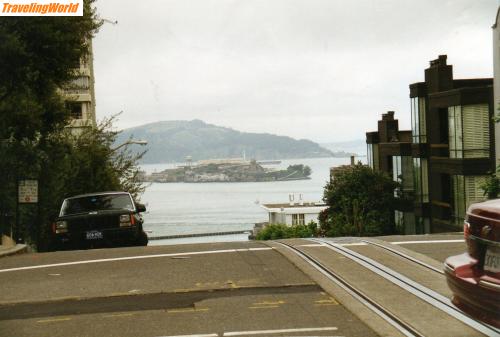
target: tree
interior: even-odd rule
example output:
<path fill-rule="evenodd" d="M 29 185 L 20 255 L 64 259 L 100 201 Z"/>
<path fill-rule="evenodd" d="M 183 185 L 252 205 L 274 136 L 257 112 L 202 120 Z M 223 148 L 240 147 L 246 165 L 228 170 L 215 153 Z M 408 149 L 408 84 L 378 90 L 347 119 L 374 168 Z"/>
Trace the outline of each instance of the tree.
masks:
<path fill-rule="evenodd" d="M 329 236 L 366 236 L 392 234 L 396 232 L 393 215 L 393 211 L 397 201 L 394 195 L 394 191 L 398 187 L 398 183 L 393 181 L 387 174 L 377 171 L 359 163 L 346 170 L 338 173 L 325 187 L 323 199 L 329 207 L 319 215 L 319 220 L 322 233 Z"/>
<path fill-rule="evenodd" d="M 77 138 L 64 128 L 69 119 L 69 113 L 60 90 L 78 75 L 74 67 L 89 54 L 89 42 L 101 24 L 92 5 L 95 0 L 84 0 L 83 17 L 4 17 L 0 22 L 0 155 L 2 161 L 0 168 L 0 225 L 10 228 L 13 223 L 19 222 L 20 236 L 39 249 L 47 248 L 50 223 L 57 214 L 62 201 L 66 197 L 76 194 L 106 190 L 127 190 L 137 198 L 143 188 L 137 180 L 138 171 L 137 160 L 143 154 L 133 155 L 125 146 L 116 151 L 111 147 L 118 133 L 111 131 L 113 119 L 106 120 L 96 128 L 90 128 Z M 37 207 L 26 206 L 16 212 L 16 191 L 18 178 L 31 178 L 39 180 L 39 201 Z"/>

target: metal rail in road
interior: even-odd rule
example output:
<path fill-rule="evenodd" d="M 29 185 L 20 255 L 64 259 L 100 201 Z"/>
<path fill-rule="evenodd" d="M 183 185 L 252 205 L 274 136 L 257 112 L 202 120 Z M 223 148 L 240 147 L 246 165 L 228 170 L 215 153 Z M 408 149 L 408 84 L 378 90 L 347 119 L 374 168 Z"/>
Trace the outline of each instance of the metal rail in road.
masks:
<path fill-rule="evenodd" d="M 276 242 L 279 244 L 290 250 L 303 259 L 313 267 L 356 299 L 362 303 L 394 327 L 404 335 L 410 337 L 423 337 L 423 335 L 409 324 L 404 321 L 395 314 L 391 312 L 348 282 L 341 276 L 339 274 L 328 268 L 311 255 L 306 253 L 291 245 L 281 242 Z"/>
<path fill-rule="evenodd" d="M 474 329 L 488 336 L 500 336 L 500 330 L 485 323 L 476 320 L 468 316 L 452 304 L 451 300 L 393 270 L 379 263 L 368 257 L 347 248 L 324 239 L 308 239 L 311 241 L 323 244 L 334 251 L 354 261 L 398 286 L 451 316 Z M 411 258 L 410 261 L 421 264 L 424 262 Z M 308 258 L 315 263 L 320 263 L 313 258 Z M 418 331 L 414 336 L 422 336 Z M 404 327 L 406 323 L 402 325 Z"/>
<path fill-rule="evenodd" d="M 444 275 L 443 271 L 435 267 L 417 259 L 404 253 L 397 250 L 378 243 L 373 241 L 367 240 L 362 239 L 361 242 L 363 242 L 367 244 L 376 246 L 392 253 L 417 264 L 434 272 Z"/>

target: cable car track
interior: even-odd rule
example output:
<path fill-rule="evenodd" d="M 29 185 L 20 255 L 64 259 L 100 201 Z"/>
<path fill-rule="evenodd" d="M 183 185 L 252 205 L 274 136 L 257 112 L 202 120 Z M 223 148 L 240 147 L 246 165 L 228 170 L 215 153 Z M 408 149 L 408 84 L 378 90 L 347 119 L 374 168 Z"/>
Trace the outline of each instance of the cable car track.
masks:
<path fill-rule="evenodd" d="M 418 283 L 375 261 L 365 256 L 340 245 L 323 239 L 309 239 L 309 241 L 321 244 L 341 255 L 350 259 L 421 299 L 436 308 L 446 313 L 477 331 L 489 336 L 500 336 L 500 330 L 470 317 L 454 306 L 449 299 Z M 414 326 L 370 297 L 360 289 L 356 287 L 336 272 L 326 266 L 313 256 L 289 244 L 281 242 L 277 242 L 299 256 L 333 282 L 342 288 L 406 336 L 425 336 L 422 332 L 417 330 Z M 363 240 L 363 242 L 381 247 L 408 260 L 418 264 L 434 272 L 443 273 L 436 268 L 405 254 L 379 244 L 371 242 L 367 240 Z"/>

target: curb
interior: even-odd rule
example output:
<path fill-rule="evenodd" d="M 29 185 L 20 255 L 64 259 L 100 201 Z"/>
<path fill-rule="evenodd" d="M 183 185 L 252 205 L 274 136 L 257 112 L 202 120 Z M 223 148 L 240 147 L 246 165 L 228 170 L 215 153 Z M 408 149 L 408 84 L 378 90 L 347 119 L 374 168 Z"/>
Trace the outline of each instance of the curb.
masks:
<path fill-rule="evenodd" d="M 14 246 L 9 248 L 1 249 L 0 250 L 0 258 L 3 257 L 18 254 L 26 253 L 27 251 L 28 246 L 24 244 L 17 244 Z"/>

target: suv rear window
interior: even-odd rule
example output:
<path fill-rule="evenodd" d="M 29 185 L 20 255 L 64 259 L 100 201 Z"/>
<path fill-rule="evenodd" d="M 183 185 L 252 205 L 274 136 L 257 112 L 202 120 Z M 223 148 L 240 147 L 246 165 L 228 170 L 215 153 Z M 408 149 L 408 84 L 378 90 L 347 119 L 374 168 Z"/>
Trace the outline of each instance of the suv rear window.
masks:
<path fill-rule="evenodd" d="M 63 204 L 61 209 L 60 216 L 72 214 L 84 213 L 93 211 L 108 210 L 121 210 L 123 209 L 133 211 L 134 209 L 134 204 L 129 194 L 108 194 L 106 195 L 99 195 L 76 198 L 66 199 Z"/>

